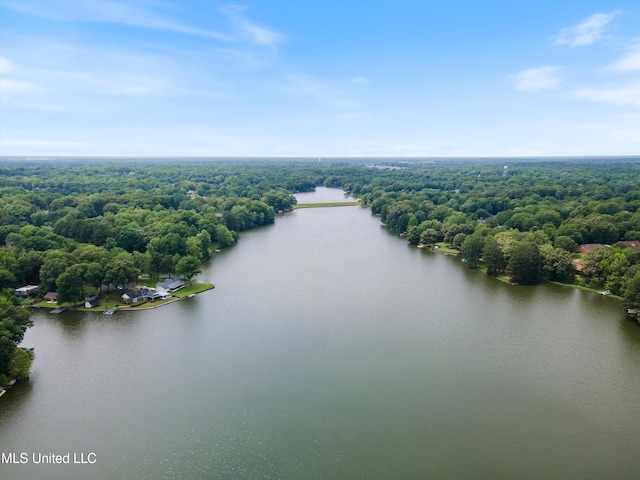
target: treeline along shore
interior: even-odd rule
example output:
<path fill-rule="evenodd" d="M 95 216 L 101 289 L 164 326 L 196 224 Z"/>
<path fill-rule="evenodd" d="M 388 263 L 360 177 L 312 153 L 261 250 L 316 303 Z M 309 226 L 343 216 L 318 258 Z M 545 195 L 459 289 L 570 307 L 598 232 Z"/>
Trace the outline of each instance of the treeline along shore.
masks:
<path fill-rule="evenodd" d="M 427 248 L 446 248 L 460 256 L 470 268 L 479 268 L 518 285 L 553 281 L 596 290 L 622 299 L 625 310 L 632 318 L 640 308 L 640 157 L 621 158 L 555 159 L 493 159 L 425 161 L 377 160 L 265 161 L 141 159 L 3 159 L 0 166 L 0 385 L 27 376 L 33 353 L 18 347 L 30 322 L 25 306 L 37 302 L 80 307 L 92 298 L 108 299 L 103 307 L 121 305 L 127 289 L 145 287 L 157 293 L 154 286 L 169 278 L 191 285 L 202 264 L 217 249 L 234 245 L 243 231 L 274 222 L 278 214 L 292 210 L 297 205 L 293 193 L 311 191 L 317 186 L 338 187 L 355 196 L 391 230 L 406 238 L 409 243 Z M 164 300 L 155 293 L 144 301 Z"/>

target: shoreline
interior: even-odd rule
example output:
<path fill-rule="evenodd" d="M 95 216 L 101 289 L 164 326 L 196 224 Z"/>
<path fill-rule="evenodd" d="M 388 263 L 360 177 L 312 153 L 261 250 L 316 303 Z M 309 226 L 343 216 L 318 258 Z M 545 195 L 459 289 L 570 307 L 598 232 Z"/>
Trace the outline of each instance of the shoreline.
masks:
<path fill-rule="evenodd" d="M 165 301 L 155 302 L 151 302 L 151 304 L 145 303 L 138 307 L 137 306 L 127 305 L 119 306 L 115 307 L 116 311 L 129 311 L 150 310 L 162 307 L 190 297 L 191 295 L 195 295 L 194 296 L 207 291 L 215 288 L 215 284 L 195 284 L 198 285 L 207 285 L 207 288 L 182 296 L 177 296 Z M 77 309 L 80 311 L 97 311 L 92 309 L 84 309 Z"/>
<path fill-rule="evenodd" d="M 215 288 L 215 284 L 203 283 L 195 283 L 191 286 L 186 288 L 188 294 L 178 294 L 167 300 L 161 300 L 154 302 L 146 302 L 142 303 L 138 306 L 124 304 L 118 305 L 108 308 L 107 306 L 94 308 L 87 308 L 83 306 L 62 306 L 57 304 L 41 305 L 32 305 L 29 307 L 36 309 L 47 309 L 52 311 L 58 308 L 63 308 L 66 310 L 81 312 L 104 312 L 108 310 L 123 311 L 131 311 L 150 310 L 162 307 L 186 298 L 197 295 Z M 196 291 L 192 291 L 195 287 Z"/>
<path fill-rule="evenodd" d="M 600 290 L 573 283 L 567 283 L 555 281 L 545 281 L 536 285 L 552 284 L 564 287 L 582 290 L 583 291 L 594 293 L 614 299 L 620 302 L 623 302 L 623 297 L 611 294 L 603 295 Z M 443 254 L 449 256 L 458 256 L 459 251 L 447 248 L 437 248 L 429 247 L 420 244 L 415 247 L 423 250 Z M 507 284 L 514 285 L 504 275 L 486 275 Z M 486 268 L 484 268 L 480 265 L 475 269 L 486 273 Z"/>

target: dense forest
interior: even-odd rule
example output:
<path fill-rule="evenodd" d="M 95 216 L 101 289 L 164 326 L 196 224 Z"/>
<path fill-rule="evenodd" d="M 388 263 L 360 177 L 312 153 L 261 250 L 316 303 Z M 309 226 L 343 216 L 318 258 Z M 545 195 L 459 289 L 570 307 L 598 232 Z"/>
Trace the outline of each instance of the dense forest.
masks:
<path fill-rule="evenodd" d="M 603 291 L 622 298 L 629 313 L 640 308 L 640 248 L 632 246 L 640 239 L 640 162 L 637 158 L 539 161 L 506 160 L 362 163 L 343 161 L 231 161 L 123 159 L 117 161 L 60 159 L 53 161 L 4 160 L 0 168 L 0 384 L 26 376 L 33 353 L 17 347 L 30 323 L 28 315 L 13 291 L 24 285 L 39 285 L 39 296 L 56 290 L 59 303 L 81 301 L 87 289 L 126 285 L 145 273 L 152 279 L 172 275 L 192 279 L 213 249 L 233 245 L 242 231 L 274 222 L 277 214 L 294 208 L 296 201 L 292 194 L 321 186 L 338 187 L 358 197 L 388 228 L 405 237 L 411 244 L 458 253 L 468 265 L 520 285 L 555 281 Z"/>

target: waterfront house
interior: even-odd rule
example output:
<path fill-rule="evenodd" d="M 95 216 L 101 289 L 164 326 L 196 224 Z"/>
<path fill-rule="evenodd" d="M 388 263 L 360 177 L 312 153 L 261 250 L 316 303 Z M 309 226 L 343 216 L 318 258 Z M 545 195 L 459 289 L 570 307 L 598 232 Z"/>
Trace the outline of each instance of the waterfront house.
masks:
<path fill-rule="evenodd" d="M 17 295 L 22 299 L 30 298 L 34 295 L 39 291 L 39 287 L 35 285 L 28 285 L 15 289 L 15 294 Z"/>
<path fill-rule="evenodd" d="M 56 292 L 48 292 L 48 293 L 44 295 L 43 300 L 49 303 L 57 303 L 58 297 L 58 293 Z"/>
<path fill-rule="evenodd" d="M 174 292 L 179 290 L 185 286 L 184 281 L 179 279 L 173 278 L 168 278 L 162 282 L 158 282 L 156 285 L 156 291 L 161 292 L 159 291 Z"/>
<path fill-rule="evenodd" d="M 171 298 L 171 294 L 169 292 L 165 291 L 156 291 L 154 292 L 150 292 L 150 294 L 149 298 L 151 301 L 162 300 L 166 300 Z"/>
<path fill-rule="evenodd" d="M 97 296 L 93 295 L 85 297 L 85 302 L 84 307 L 87 308 L 94 308 L 98 306 L 99 302 Z"/>
<path fill-rule="evenodd" d="M 121 302 L 129 304 L 136 304 L 145 300 L 151 299 L 151 292 L 147 287 L 143 286 L 135 290 L 129 291 L 121 296 Z"/>

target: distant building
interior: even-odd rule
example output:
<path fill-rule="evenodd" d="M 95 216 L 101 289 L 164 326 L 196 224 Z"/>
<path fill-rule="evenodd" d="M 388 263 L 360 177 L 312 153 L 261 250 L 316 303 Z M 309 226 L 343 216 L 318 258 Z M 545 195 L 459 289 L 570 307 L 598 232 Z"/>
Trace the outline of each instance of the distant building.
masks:
<path fill-rule="evenodd" d="M 158 282 L 156 285 L 156 291 L 161 292 L 161 291 L 172 292 L 179 290 L 185 286 L 185 284 L 183 280 L 172 278 L 168 278 L 162 282 Z"/>
<path fill-rule="evenodd" d="M 129 304 L 136 304 L 145 301 L 167 300 L 171 298 L 169 291 L 163 290 L 156 290 L 143 286 L 137 289 L 127 292 L 121 296 L 121 302 Z"/>
<path fill-rule="evenodd" d="M 583 244 L 579 246 L 579 249 L 580 253 L 585 253 L 599 247 L 608 246 L 603 244 L 597 243 L 594 243 L 590 244 Z"/>
<path fill-rule="evenodd" d="M 503 177 L 507 177 L 509 173 L 508 170 L 508 166 L 505 165 L 503 168 Z"/>
<path fill-rule="evenodd" d="M 58 293 L 56 292 L 48 292 L 45 296 L 44 294 L 43 300 L 44 300 L 50 303 L 57 303 L 58 295 Z"/>
<path fill-rule="evenodd" d="M 629 241 L 620 241 L 616 243 L 622 244 L 633 247 L 640 247 L 640 241 L 638 240 L 633 240 Z"/>
<path fill-rule="evenodd" d="M 121 296 L 121 302 L 129 304 L 135 304 L 140 302 L 146 300 L 150 299 L 151 293 L 148 288 L 143 286 L 141 288 L 127 292 Z"/>
<path fill-rule="evenodd" d="M 93 295 L 85 297 L 85 305 L 84 303 L 85 308 L 94 308 L 98 306 L 99 302 L 97 296 Z"/>
<path fill-rule="evenodd" d="M 28 285 L 16 289 L 14 290 L 15 294 L 19 296 L 22 300 L 23 299 L 29 298 L 34 295 L 39 291 L 39 287 L 35 285 Z"/>

